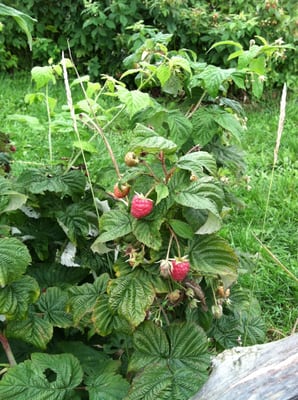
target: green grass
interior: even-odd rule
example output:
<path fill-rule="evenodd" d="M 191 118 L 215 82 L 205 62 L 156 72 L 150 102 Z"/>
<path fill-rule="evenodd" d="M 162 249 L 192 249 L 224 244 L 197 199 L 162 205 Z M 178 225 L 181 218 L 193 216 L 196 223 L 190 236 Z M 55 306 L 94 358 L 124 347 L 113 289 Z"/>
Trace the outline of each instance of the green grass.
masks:
<path fill-rule="evenodd" d="M 297 281 L 284 271 L 256 240 L 256 236 L 292 274 L 298 276 L 298 162 L 297 157 L 298 151 L 297 128 L 298 124 L 297 105 L 294 98 L 288 97 L 285 125 L 276 167 L 272 172 L 274 150 L 279 116 L 279 95 L 278 98 L 246 106 L 248 120 L 247 129 L 242 139 L 242 145 L 246 153 L 248 182 L 244 181 L 240 185 L 232 180 L 231 184 L 235 194 L 245 203 L 245 207 L 233 210 L 222 233 L 235 247 L 253 259 L 253 269 L 248 273 L 240 275 L 239 280 L 241 284 L 249 289 L 259 299 L 267 325 L 269 339 L 289 334 L 293 329 L 298 316 L 298 288 Z M 44 104 L 35 104 L 28 106 L 24 101 L 24 96 L 33 90 L 29 75 L 13 77 L 6 75 L 0 78 L 0 101 L 1 131 L 9 133 L 17 148 L 13 169 L 15 173 L 29 165 L 44 164 L 48 158 L 47 128 L 41 131 L 32 129 L 29 125 L 9 120 L 9 114 L 28 114 L 38 118 L 47 127 L 47 117 Z M 54 158 L 59 162 L 61 155 L 70 153 L 70 133 L 61 127 L 53 132 L 53 148 Z M 117 159 L 123 152 L 127 141 L 122 132 L 120 137 L 110 137 Z M 67 102 L 62 84 L 51 88 L 50 95 L 58 99 L 58 109 Z M 102 145 L 99 154 L 101 166 L 106 153 Z"/>
<path fill-rule="evenodd" d="M 235 190 L 237 196 L 245 202 L 245 207 L 234 212 L 228 224 L 226 234 L 235 246 L 245 252 L 255 255 L 255 268 L 253 273 L 244 275 L 240 277 L 241 284 L 250 288 L 259 300 L 267 323 L 268 333 L 274 337 L 278 337 L 291 333 L 298 315 L 298 283 L 282 269 L 257 241 L 256 236 L 290 272 L 298 277 L 298 196 L 298 163 L 297 156 L 298 152 L 297 127 L 298 121 L 295 100 L 289 96 L 286 111 L 286 119 L 276 167 L 273 172 L 273 152 L 275 145 L 279 114 L 279 97 L 274 101 L 247 106 L 248 128 L 242 140 L 242 146 L 246 152 L 247 168 L 247 174 L 250 178 L 249 183 L 242 185 Z"/>

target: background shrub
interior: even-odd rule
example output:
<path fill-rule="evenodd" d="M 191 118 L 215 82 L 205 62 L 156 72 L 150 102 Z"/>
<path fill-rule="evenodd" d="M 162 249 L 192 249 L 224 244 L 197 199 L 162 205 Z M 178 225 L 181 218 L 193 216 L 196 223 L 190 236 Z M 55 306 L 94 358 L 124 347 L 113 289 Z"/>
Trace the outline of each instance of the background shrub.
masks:
<path fill-rule="evenodd" d="M 11 5 L 29 14 L 37 19 L 33 33 L 35 39 L 32 55 L 27 47 L 25 38 L 19 34 L 19 28 L 11 21 L 5 21 L 5 26 L 1 36 L 0 59 L 2 69 L 28 68 L 35 64 L 46 63 L 49 58 L 59 59 L 61 50 L 66 50 L 69 42 L 75 60 L 81 71 L 87 72 L 95 78 L 102 73 L 114 74 L 122 70 L 122 60 L 129 54 L 132 25 L 141 20 L 147 25 L 152 25 L 161 32 L 173 34 L 170 47 L 174 50 L 184 47 L 194 50 L 204 61 L 216 65 L 226 65 L 228 55 L 224 48 L 219 48 L 215 51 L 207 52 L 215 42 L 222 40 L 231 40 L 239 42 L 246 48 L 256 36 L 262 36 L 269 42 L 273 42 L 277 39 L 295 45 L 297 41 L 297 12 L 293 2 L 270 0 L 264 2 L 254 1 L 248 2 L 241 0 L 234 2 L 213 1 L 149 0 L 145 2 L 137 0 L 131 1 L 125 0 L 103 1 L 81 0 L 75 2 L 64 0 L 58 2 L 50 1 L 46 3 L 41 0 L 15 0 Z M 294 87 L 297 64 L 295 50 L 289 50 L 286 54 L 282 53 L 273 61 L 270 85 L 279 85 L 286 81 L 290 87 Z"/>

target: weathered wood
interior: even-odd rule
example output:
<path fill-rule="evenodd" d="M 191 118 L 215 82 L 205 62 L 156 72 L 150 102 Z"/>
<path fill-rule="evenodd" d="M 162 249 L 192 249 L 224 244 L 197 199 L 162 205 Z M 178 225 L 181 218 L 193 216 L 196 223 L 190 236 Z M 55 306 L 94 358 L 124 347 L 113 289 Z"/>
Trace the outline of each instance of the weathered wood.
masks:
<path fill-rule="evenodd" d="M 208 380 L 202 388 L 191 400 L 298 400 L 298 334 L 294 334 L 284 339 L 269 343 L 247 347 L 238 347 L 225 351 L 214 358 L 212 365 L 212 372 Z"/>

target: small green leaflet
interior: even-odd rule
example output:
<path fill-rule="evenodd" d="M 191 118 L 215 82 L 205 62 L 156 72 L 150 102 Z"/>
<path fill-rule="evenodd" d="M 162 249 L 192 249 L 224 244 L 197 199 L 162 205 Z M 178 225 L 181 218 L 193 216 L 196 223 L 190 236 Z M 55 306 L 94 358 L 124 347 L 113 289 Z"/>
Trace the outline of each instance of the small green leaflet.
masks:
<path fill-rule="evenodd" d="M 10 369 L 4 376 L 0 383 L 0 398 L 7 400 L 31 400 L 35 399 L 50 400 L 64 400 L 69 399 L 76 400 L 80 398 L 76 394 L 74 389 L 82 382 L 83 376 L 83 372 L 78 360 L 72 354 L 51 355 L 40 353 L 32 353 L 31 360 L 27 360 Z M 46 372 L 52 372 L 55 379 L 47 379 Z"/>
<path fill-rule="evenodd" d="M 174 232 L 179 236 L 185 239 L 189 239 L 190 240 L 192 239 L 194 234 L 193 230 L 190 225 L 183 221 L 175 219 L 171 219 L 170 221 L 169 219 L 169 223 Z"/>
<path fill-rule="evenodd" d="M 20 278 L 22 274 L 26 272 L 27 267 L 31 261 L 31 257 L 27 248 L 22 242 L 14 238 L 0 238 L 0 287 L 3 287 L 9 283 Z"/>
<path fill-rule="evenodd" d="M 168 188 L 166 184 L 160 183 L 155 186 L 155 190 L 157 195 L 157 198 L 155 203 L 156 205 L 163 199 L 169 196 L 169 192 Z"/>

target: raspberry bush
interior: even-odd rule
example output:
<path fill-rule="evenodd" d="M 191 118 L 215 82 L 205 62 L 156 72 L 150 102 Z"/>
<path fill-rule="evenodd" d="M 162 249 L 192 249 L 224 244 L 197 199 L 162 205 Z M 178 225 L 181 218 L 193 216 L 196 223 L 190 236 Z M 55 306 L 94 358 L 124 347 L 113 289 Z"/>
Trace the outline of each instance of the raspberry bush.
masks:
<path fill-rule="evenodd" d="M 90 82 L 89 77 L 77 77 L 71 86 L 82 85 L 84 98 L 73 104 L 67 74 L 73 66 L 64 59 L 59 65 L 35 68 L 32 77 L 40 90 L 64 74 L 70 116 L 63 110 L 53 112 L 48 123 L 64 128 L 73 125 L 74 137 L 66 139 L 73 144 L 70 154 L 43 168 L 25 168 L 18 177 L 10 173 L 0 177 L 1 200 L 0 205 L 0 340 L 5 351 L 1 361 L 4 366 L 0 388 L 0 398 L 19 400 L 49 396 L 53 399 L 140 399 L 181 400 L 190 398 L 207 379 L 211 353 L 240 344 L 252 344 L 264 341 L 264 325 L 256 301 L 236 283 L 239 269 L 245 270 L 243 258 L 220 234 L 234 200 L 225 174 L 241 174 L 244 162 L 236 146 L 246 124 L 240 104 L 226 97 L 231 81 L 242 86 L 248 75 L 258 79 L 258 71 L 253 69 L 256 64 L 263 63 L 270 49 L 263 45 L 245 53 L 246 64 L 240 62 L 237 68 L 223 69 L 198 62 L 194 53 L 186 51 L 167 52 L 166 38 L 161 36 L 132 54 L 140 67 L 126 71 L 120 80 L 105 75 L 103 83 Z M 123 143 L 117 157 L 109 139 L 125 128 L 129 133 L 129 140 Z M 118 189 L 130 187 L 125 196 L 114 194 L 115 181 Z M 126 79 L 133 77 L 136 84 L 132 90 L 125 84 Z M 104 145 L 110 162 L 98 156 Z M 26 96 L 31 101 L 38 99 L 37 93 Z M 254 82 L 255 90 L 261 91 L 261 79 L 258 88 Z M 244 57 L 240 50 L 237 56 Z"/>

